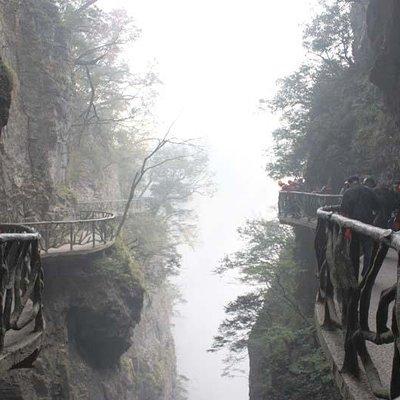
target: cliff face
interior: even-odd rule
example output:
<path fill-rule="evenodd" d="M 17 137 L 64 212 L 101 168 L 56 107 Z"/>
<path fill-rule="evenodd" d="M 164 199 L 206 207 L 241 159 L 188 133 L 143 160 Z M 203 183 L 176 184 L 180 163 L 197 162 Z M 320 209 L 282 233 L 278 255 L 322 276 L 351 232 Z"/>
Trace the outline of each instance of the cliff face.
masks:
<path fill-rule="evenodd" d="M 112 166 L 105 171 L 92 174 L 96 167 L 92 165 L 90 153 L 83 159 L 71 159 L 69 136 L 73 122 L 72 113 L 74 98 L 74 65 L 70 47 L 71 33 L 64 23 L 54 2 L 47 0 L 28 0 L 24 1 L 11 1 L 0 3 L 0 38 L 2 45 L 1 54 L 6 64 L 11 70 L 14 82 L 13 99 L 8 123 L 0 147 L 0 185 L 1 195 L 0 206 L 9 209 L 24 202 L 24 208 L 29 203 L 30 212 L 37 214 L 44 213 L 58 201 L 58 197 L 65 189 L 69 170 L 72 164 L 79 169 L 80 175 L 73 186 L 76 195 L 82 198 L 92 198 L 96 195 L 100 198 L 119 198 L 118 178 Z"/>
<path fill-rule="evenodd" d="M 166 289 L 161 287 L 145 294 L 143 287 L 150 282 L 143 282 L 140 271 L 119 248 L 106 256 L 97 258 L 83 258 L 45 263 L 45 293 L 44 304 L 47 326 L 43 351 L 32 370 L 13 371 L 0 381 L 0 398 L 4 400 L 56 399 L 103 400 L 173 400 L 176 379 L 174 346 L 170 330 L 169 316 L 171 311 Z M 0 37 L 2 44 L 0 54 L 11 70 L 14 80 L 14 88 L 10 119 L 0 146 L 0 211 L 26 204 L 37 214 L 44 213 L 57 202 L 59 190 L 71 190 L 65 184 L 69 162 L 67 136 L 71 126 L 71 103 L 73 99 L 73 68 L 69 46 L 70 34 L 64 26 L 54 2 L 47 0 L 4 1 L 0 5 Z M 79 160 L 81 174 L 74 184 L 75 194 L 82 198 L 96 196 L 108 199 L 118 196 L 116 175 L 112 170 L 93 178 L 90 173 L 93 168 L 89 159 Z M 2 218 L 9 216 L 3 212 Z"/>
<path fill-rule="evenodd" d="M 105 257 L 72 259 L 61 262 L 45 262 L 45 308 L 46 328 L 45 345 L 33 369 L 14 371 L 0 381 L 0 398 L 4 400 L 55 400 L 175 400 L 176 378 L 174 343 L 171 335 L 169 316 L 172 308 L 165 287 L 152 295 L 145 295 L 141 282 L 141 273 L 128 257 L 119 250 Z"/>
<path fill-rule="evenodd" d="M 68 32 L 63 30 L 57 8 L 49 0 L 28 0 L 21 2 L 17 1 L 3 2 L 0 6 L 0 36 L 2 44 L 1 55 L 12 71 L 14 82 L 13 98 L 8 126 L 6 127 L 0 161 L 2 199 L 30 198 L 46 207 L 49 202 L 55 186 L 64 181 L 66 164 L 65 156 L 66 150 L 65 136 L 70 124 L 69 116 L 71 92 L 71 64 L 68 51 Z"/>
<path fill-rule="evenodd" d="M 119 370 L 120 356 L 130 348 L 132 331 L 140 319 L 143 299 L 143 289 L 134 274 L 127 260 L 115 257 L 108 259 L 109 265 L 119 265 L 119 270 L 107 269 L 105 261 L 91 258 L 79 258 L 55 262 L 45 262 L 45 295 L 44 299 L 46 324 L 46 332 L 43 350 L 33 369 L 12 372 L 0 386 L 0 395 L 4 389 L 14 386 L 14 393 L 24 399 L 126 399 L 126 390 L 124 382 L 120 377 Z"/>
<path fill-rule="evenodd" d="M 383 91 L 388 107 L 399 123 L 400 121 L 400 41 L 400 27 L 399 23 L 400 19 L 400 3 L 395 0 L 371 0 L 369 4 L 367 15 L 367 32 L 373 60 L 373 64 L 370 77 L 371 81 L 379 87 Z"/>
<path fill-rule="evenodd" d="M 175 346 L 170 327 L 171 326 L 170 317 L 172 310 L 171 300 L 168 287 L 162 287 L 155 293 L 151 294 L 145 303 L 141 321 L 134 333 L 132 346 L 124 358 L 131 361 L 136 372 L 136 390 L 134 398 L 140 400 L 176 400 L 177 380 Z"/>
<path fill-rule="evenodd" d="M 314 235 L 312 231 L 306 228 L 295 228 L 295 245 L 293 254 L 296 270 L 294 287 L 286 288 L 285 295 L 289 298 L 293 299 L 303 314 L 309 321 L 308 326 L 302 317 L 299 321 L 297 311 L 281 297 L 274 294 L 274 287 L 271 288 L 272 297 L 267 297 L 263 307 L 251 332 L 248 345 L 250 368 L 249 386 L 250 390 L 250 400 L 301 400 L 305 399 L 336 400 L 340 399 L 340 395 L 334 385 L 329 365 L 325 360 L 313 334 L 313 319 L 316 289 L 314 243 Z"/>

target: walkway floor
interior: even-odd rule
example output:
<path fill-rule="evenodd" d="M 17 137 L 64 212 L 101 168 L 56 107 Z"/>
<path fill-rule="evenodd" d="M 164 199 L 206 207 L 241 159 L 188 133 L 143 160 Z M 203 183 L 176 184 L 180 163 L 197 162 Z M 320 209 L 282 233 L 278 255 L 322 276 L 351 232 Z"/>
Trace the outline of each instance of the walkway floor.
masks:
<path fill-rule="evenodd" d="M 64 245 L 57 248 L 51 248 L 46 252 L 42 250 L 41 255 L 42 258 L 55 257 L 65 257 L 83 255 L 100 252 L 114 245 L 115 241 L 114 240 L 103 244 L 96 243 L 94 247 L 92 243 L 90 243 L 83 245 L 74 245 L 72 251 L 69 244 Z"/>

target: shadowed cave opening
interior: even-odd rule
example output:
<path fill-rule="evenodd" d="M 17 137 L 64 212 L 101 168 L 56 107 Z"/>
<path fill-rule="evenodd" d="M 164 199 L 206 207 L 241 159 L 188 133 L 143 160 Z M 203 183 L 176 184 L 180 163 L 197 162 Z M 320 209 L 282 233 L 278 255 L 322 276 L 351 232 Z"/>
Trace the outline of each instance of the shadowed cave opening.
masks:
<path fill-rule="evenodd" d="M 74 345 L 81 357 L 85 359 L 93 368 L 102 369 L 111 368 L 118 364 L 120 356 L 128 349 L 130 344 L 124 335 L 120 335 L 117 330 L 115 320 L 108 314 L 104 312 L 96 312 L 87 308 L 73 307 L 69 311 L 67 317 L 68 336 L 70 344 Z"/>

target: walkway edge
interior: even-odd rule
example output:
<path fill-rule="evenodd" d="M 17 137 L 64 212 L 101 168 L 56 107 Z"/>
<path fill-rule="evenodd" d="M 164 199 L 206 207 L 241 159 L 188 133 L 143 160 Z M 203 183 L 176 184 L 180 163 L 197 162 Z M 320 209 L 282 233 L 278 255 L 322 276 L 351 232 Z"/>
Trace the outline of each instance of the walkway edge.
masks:
<path fill-rule="evenodd" d="M 330 365 L 334 378 L 334 380 L 342 396 L 346 400 L 377 400 L 376 396 L 370 391 L 367 379 L 363 370 L 361 370 L 359 379 L 354 378 L 348 374 L 344 374 L 340 372 L 344 357 L 344 341 L 340 330 L 329 331 L 321 327 L 321 322 L 323 319 L 323 305 L 317 302 L 315 308 L 315 324 L 318 337 L 322 350 Z"/>
<path fill-rule="evenodd" d="M 51 250 L 46 253 L 41 251 L 41 256 L 42 260 L 58 258 L 65 258 L 83 256 L 101 252 L 110 248 L 115 245 L 115 239 L 105 244 L 93 247 L 90 245 L 84 249 L 80 249 L 65 251 L 59 249 Z"/>

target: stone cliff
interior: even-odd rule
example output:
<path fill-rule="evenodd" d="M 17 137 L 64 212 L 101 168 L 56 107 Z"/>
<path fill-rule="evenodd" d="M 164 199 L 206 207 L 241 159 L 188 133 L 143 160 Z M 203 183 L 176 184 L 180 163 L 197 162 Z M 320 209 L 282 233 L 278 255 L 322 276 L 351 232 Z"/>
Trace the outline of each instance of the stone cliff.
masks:
<path fill-rule="evenodd" d="M 124 250 L 118 247 L 104 256 L 45 261 L 45 294 L 44 305 L 47 324 L 45 346 L 33 370 L 14 371 L 0 381 L 0 398 L 4 400 L 52 399 L 123 400 L 173 400 L 176 382 L 174 345 L 170 329 L 171 304 L 165 286 L 156 287 L 142 276 L 141 269 Z M 5 220 L 9 215 L 6 211 L 13 207 L 34 210 L 35 215 L 44 214 L 60 202 L 65 204 L 65 195 L 72 191 L 81 198 L 92 197 L 111 199 L 111 195 L 120 197 L 114 174 L 91 178 L 89 174 L 83 174 L 73 187 L 66 185 L 66 179 L 69 157 L 67 138 L 72 123 L 70 115 L 74 77 L 69 46 L 70 34 L 64 25 L 55 2 L 47 0 L 13 0 L 0 3 L 0 22 L 1 56 L 11 71 L 14 82 L 13 98 L 9 123 L 4 132 L 0 145 L 0 209 Z M 76 160 L 84 170 L 88 160 Z M 153 286 L 151 291 L 143 288 Z"/>
<path fill-rule="evenodd" d="M 0 398 L 6 398 L 1 391 L 13 389 L 15 398 L 24 399 L 125 399 L 127 390 L 124 380 L 120 373 L 120 357 L 131 347 L 133 330 L 140 320 L 143 300 L 143 289 L 129 258 L 113 254 L 106 258 L 101 255 L 96 259 L 86 257 L 70 258 L 63 261 L 45 261 L 45 305 L 46 333 L 43 350 L 33 369 L 11 372 L 0 385 Z"/>
<path fill-rule="evenodd" d="M 400 27 L 399 23 L 400 17 L 400 5 L 398 1 L 394 0 L 371 0 L 369 4 L 367 15 L 367 31 L 372 54 L 373 62 L 370 78 L 372 82 L 378 86 L 383 91 L 387 106 L 396 118 L 398 123 L 400 120 L 400 98 L 399 94 L 400 86 Z"/>
<path fill-rule="evenodd" d="M 334 385 L 329 366 L 324 358 L 313 333 L 313 319 L 316 289 L 314 243 L 314 234 L 310 229 L 297 227 L 295 231 L 295 244 L 293 259 L 296 269 L 296 285 L 291 289 L 294 293 L 286 292 L 298 300 L 297 305 L 305 317 L 309 319 L 308 325 L 305 329 L 304 321 L 296 322 L 296 315 L 291 312 L 282 299 L 271 297 L 266 300 L 250 333 L 248 348 L 250 363 L 250 374 L 249 378 L 250 400 L 284 400 L 288 399 L 299 400 L 308 399 L 331 400 L 339 400 L 340 396 Z M 274 329 L 280 322 L 285 326 L 285 330 Z"/>
<path fill-rule="evenodd" d="M 0 6 L 0 35 L 2 44 L 1 55 L 11 71 L 14 81 L 14 88 L 9 123 L 5 130 L 1 154 L 1 178 L 2 202 L 10 203 L 23 198 L 36 202 L 45 208 L 49 206 L 56 185 L 63 181 L 65 173 L 65 143 L 63 139 L 70 125 L 69 114 L 71 90 L 71 65 L 67 50 L 68 35 L 65 30 L 59 29 L 62 25 L 56 8 L 51 2 L 44 0 L 28 0 L 21 2 L 17 1 L 3 2 Z"/>

